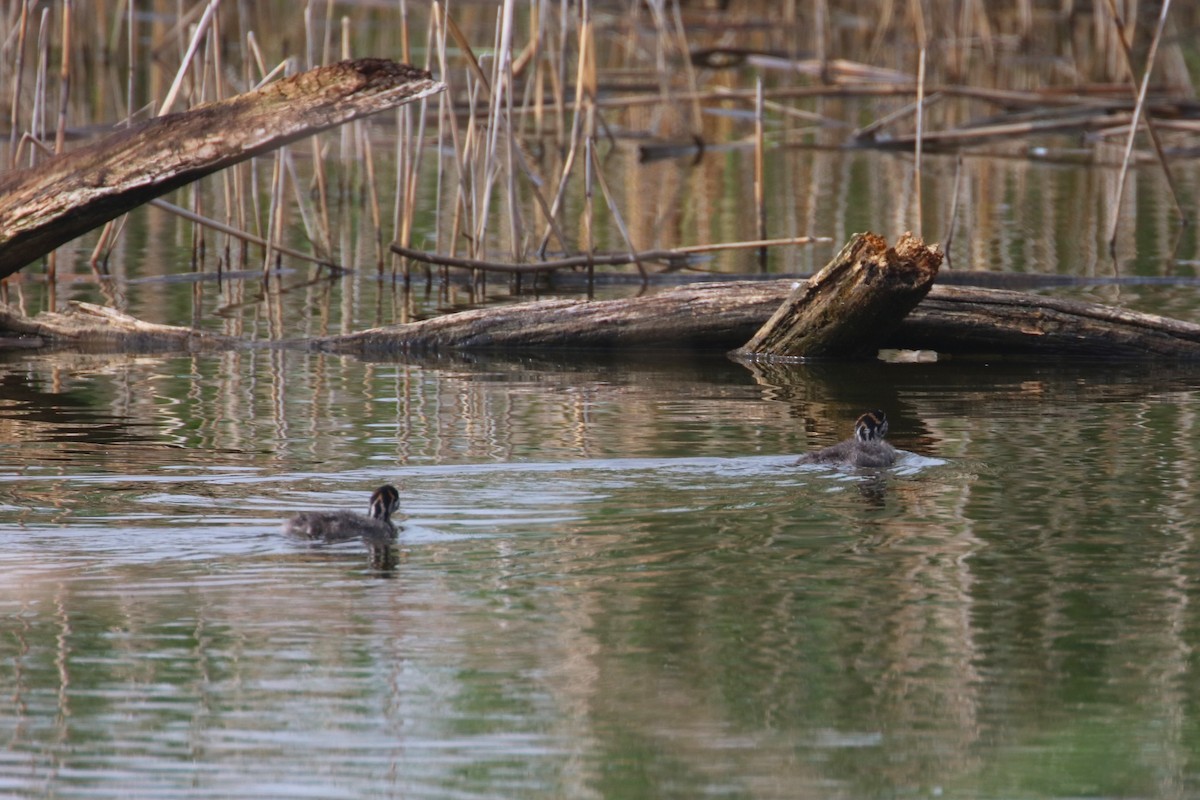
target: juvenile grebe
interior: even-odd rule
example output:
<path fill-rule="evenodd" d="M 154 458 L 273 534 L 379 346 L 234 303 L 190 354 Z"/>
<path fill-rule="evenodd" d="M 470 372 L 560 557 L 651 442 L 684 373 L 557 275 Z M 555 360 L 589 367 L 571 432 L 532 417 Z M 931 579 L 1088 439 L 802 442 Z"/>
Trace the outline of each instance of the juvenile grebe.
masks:
<path fill-rule="evenodd" d="M 285 522 L 283 528 L 287 534 L 311 540 L 329 543 L 361 538 L 369 544 L 389 543 L 396 535 L 396 530 L 390 516 L 399 508 L 399 492 L 393 485 L 384 485 L 375 490 L 371 496 L 368 516 L 346 511 L 330 512 L 304 512 L 297 514 Z"/>
<path fill-rule="evenodd" d="M 854 437 L 803 456 L 795 463 L 800 464 L 826 464 L 875 468 L 889 467 L 893 465 L 897 456 L 896 450 L 884 440 L 888 430 L 888 423 L 885 413 L 880 409 L 862 414 L 854 423 Z"/>

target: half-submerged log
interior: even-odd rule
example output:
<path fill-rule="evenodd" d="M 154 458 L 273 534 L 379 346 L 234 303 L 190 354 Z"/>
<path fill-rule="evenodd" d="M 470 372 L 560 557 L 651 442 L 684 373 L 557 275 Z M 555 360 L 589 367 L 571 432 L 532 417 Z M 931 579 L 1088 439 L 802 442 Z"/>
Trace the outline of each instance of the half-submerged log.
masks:
<path fill-rule="evenodd" d="M 907 317 L 886 346 L 917 350 L 933 350 L 946 355 L 1046 355 L 1104 359 L 1153 359 L 1200 360 L 1200 325 L 1167 317 L 1071 299 L 1047 297 L 1007 290 L 952 286 L 935 286 L 922 303 Z"/>
<path fill-rule="evenodd" d="M 480 349 L 505 350 L 528 350 L 550 348 L 611 349 L 687 348 L 729 350 L 731 342 L 744 342 L 778 306 L 793 282 L 738 282 L 692 285 L 638 298 L 599 301 L 550 300 L 470 310 L 410 323 L 309 340 L 312 347 L 327 351 L 375 355 L 399 352 Z"/>
<path fill-rule="evenodd" d="M 836 257 L 810 280 L 797 287 L 761 329 L 736 354 L 741 357 L 872 357 L 906 316 L 925 297 L 936 277 L 943 256 L 936 247 L 926 247 L 920 239 L 904 234 L 892 249 L 882 237 L 870 233 L 856 234 Z"/>
<path fill-rule="evenodd" d="M 731 350 L 747 340 L 795 290 L 796 280 L 695 284 L 648 296 L 604 301 L 549 300 L 466 311 L 417 322 L 309 340 L 309 346 L 328 351 L 377 357 L 406 353 L 482 350 L 515 352 L 560 349 L 702 349 Z M 1066 356 L 1105 359 L 1147 359 L 1200 360 L 1200 325 L 1157 316 L 1078 301 L 1044 297 L 1005 290 L 934 285 L 924 300 L 880 345 L 885 348 L 934 350 L 942 354 L 965 356 Z"/>
<path fill-rule="evenodd" d="M 229 99 L 159 117 L 43 163 L 34 168 L 0 175 L 0 279 L 70 240 L 150 200 L 207 175 L 300 138 L 441 91 L 444 87 L 423 70 L 384 59 L 359 59 L 317 68 Z"/>
<path fill-rule="evenodd" d="M 34 317 L 28 317 L 6 305 L 0 304 L 0 334 L 9 339 L 0 341 L 0 346 L 17 347 L 38 347 L 50 345 L 94 352 L 187 352 L 230 349 L 240 342 L 235 338 L 188 328 L 144 322 L 114 309 L 73 300 L 64 312 L 44 312 Z"/>

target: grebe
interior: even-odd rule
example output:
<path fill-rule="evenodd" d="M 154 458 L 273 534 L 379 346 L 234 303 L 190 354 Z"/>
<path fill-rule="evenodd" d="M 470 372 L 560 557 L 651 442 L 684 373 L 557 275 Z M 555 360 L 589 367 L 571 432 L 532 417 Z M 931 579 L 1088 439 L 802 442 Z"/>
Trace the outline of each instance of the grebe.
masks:
<path fill-rule="evenodd" d="M 897 450 L 883 440 L 888 431 L 888 423 L 885 413 L 880 409 L 862 414 L 854 423 L 854 437 L 803 456 L 795 463 L 800 464 L 826 464 L 856 467 L 883 468 L 892 466 L 897 458 Z"/>
<path fill-rule="evenodd" d="M 329 543 L 361 538 L 369 544 L 388 543 L 396 537 L 396 529 L 390 517 L 399 508 L 399 492 L 393 485 L 384 485 L 375 490 L 371 496 L 368 516 L 346 511 L 330 512 L 302 512 L 287 520 L 283 527 L 285 533 L 302 538 Z"/>

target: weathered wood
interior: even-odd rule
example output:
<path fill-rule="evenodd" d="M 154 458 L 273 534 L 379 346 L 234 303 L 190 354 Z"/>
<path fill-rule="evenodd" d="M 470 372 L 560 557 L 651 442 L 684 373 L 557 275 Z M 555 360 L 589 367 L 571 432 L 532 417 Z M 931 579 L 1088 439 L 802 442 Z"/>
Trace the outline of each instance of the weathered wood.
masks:
<path fill-rule="evenodd" d="M 289 343 L 335 352 L 380 357 L 409 353 L 488 351 L 560 352 L 570 349 L 642 351 L 657 349 L 729 350 L 746 341 L 792 293 L 796 280 L 696 284 L 644 297 L 604 301 L 552 300 L 471 310 L 414 323 Z M 883 343 L 885 347 L 934 350 L 942 354 L 984 356 L 1001 355 L 1076 356 L 1102 358 L 1200 360 L 1200 325 L 1089 303 L 1030 295 L 1014 291 L 934 285 L 926 298 Z M 189 329 L 145 323 L 113 310 L 75 302 L 66 314 L 42 314 L 31 319 L 0 305 L 0 336 L 28 338 L 0 343 L 0 347 L 48 344 L 79 349 L 161 351 L 227 348 L 244 344 L 239 340 Z"/>
<path fill-rule="evenodd" d="M 874 355 L 907 314 L 924 298 L 936 277 L 943 256 L 935 247 L 926 247 L 920 239 L 904 234 L 892 249 L 882 237 L 869 233 L 854 235 L 841 252 L 810 280 L 797 287 L 766 323 L 737 353 L 744 357 L 861 357 Z"/>
<path fill-rule="evenodd" d="M 230 349 L 240 342 L 235 338 L 188 328 L 148 323 L 113 309 L 84 302 L 71 302 L 62 313 L 42 313 L 34 317 L 28 317 L 11 307 L 0 304 L 0 334 L 11 338 L 0 346 L 17 347 L 36 347 L 51 345 L 89 351 L 118 352 L 183 352 Z"/>
<path fill-rule="evenodd" d="M 943 286 L 935 286 L 925 300 L 905 319 L 888 346 L 910 349 L 932 349 L 944 354 L 961 355 L 987 354 L 1054 355 L 1097 358 L 1145 358 L 1200 359 L 1200 325 L 1175 319 L 1076 300 L 1046 297 L 1006 290 Z"/>
<path fill-rule="evenodd" d="M 366 354 L 421 350 L 578 348 L 597 349 L 634 348 L 666 348 L 729 349 L 731 342 L 742 342 L 772 313 L 792 283 L 775 281 L 693 285 L 639 298 L 606 301 L 550 300 L 464 311 L 413 323 L 366 330 L 352 334 L 324 337 L 311 340 L 312 347 L 329 351 Z"/>
<path fill-rule="evenodd" d="M 328 351 L 379 356 L 397 353 L 466 350 L 640 349 L 663 348 L 731 349 L 746 341 L 794 291 L 794 280 L 705 284 L 682 287 L 651 296 L 593 302 L 569 300 L 541 301 L 460 312 L 423 321 L 310 340 L 311 346 Z M 1099 358 L 1162 358 L 1200 360 L 1200 325 L 1090 303 L 1042 297 L 1012 291 L 935 285 L 921 304 L 881 344 L 886 348 L 931 349 L 946 354 L 994 355 L 1087 356 Z"/>
<path fill-rule="evenodd" d="M 441 91 L 444 87 L 423 70 L 384 59 L 359 59 L 318 68 L 229 99 L 159 117 L 43 163 L 34 168 L 0 175 L 0 279 L 66 242 L 154 198 L 217 171 L 300 138 Z"/>

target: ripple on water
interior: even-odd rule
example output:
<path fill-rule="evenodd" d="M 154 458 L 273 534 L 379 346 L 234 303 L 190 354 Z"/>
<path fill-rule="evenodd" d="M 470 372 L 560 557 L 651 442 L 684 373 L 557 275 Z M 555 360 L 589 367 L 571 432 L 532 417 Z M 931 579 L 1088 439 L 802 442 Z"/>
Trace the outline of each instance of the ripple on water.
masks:
<path fill-rule="evenodd" d="M 617 459 L 363 469 L 347 472 L 175 471 L 170 479 L 80 475 L 46 484 L 87 500 L 67 513 L 45 501 L 25 506 L 21 526 L 0 533 L 0 616 L 15 636 L 0 643 L 5 679 L 25 717 L 0 764 L 0 785 L 27 795 L 51 779 L 63 794 L 202 797 L 229 794 L 464 796 L 553 796 L 595 781 L 600 750 L 630 764 L 646 753 L 701 753 L 714 774 L 697 785 L 745 786 L 722 778 L 791 759 L 812 768 L 846 759 L 879 770 L 930 742 L 942 753 L 971 730 L 960 699 L 971 696 L 977 660 L 997 647 L 988 640 L 967 648 L 960 628 L 982 615 L 1009 612 L 967 592 L 1000 554 L 954 512 L 978 469 L 909 453 L 896 468 L 880 474 L 792 467 L 794 456 Z M 374 568 L 361 544 L 309 548 L 279 534 L 279 520 L 290 510 L 330 507 L 360 510 L 369 491 L 386 480 L 401 486 L 404 520 L 393 566 Z M 821 785 L 854 785 L 854 777 L 822 772 Z"/>

